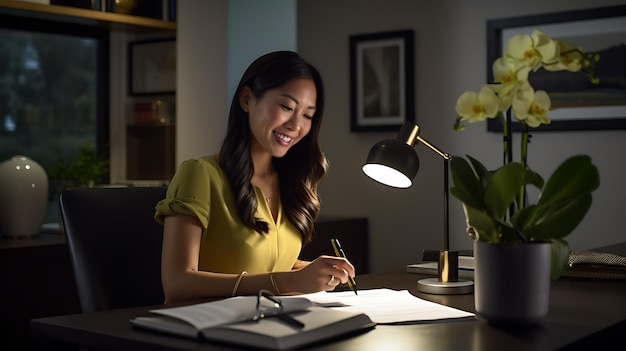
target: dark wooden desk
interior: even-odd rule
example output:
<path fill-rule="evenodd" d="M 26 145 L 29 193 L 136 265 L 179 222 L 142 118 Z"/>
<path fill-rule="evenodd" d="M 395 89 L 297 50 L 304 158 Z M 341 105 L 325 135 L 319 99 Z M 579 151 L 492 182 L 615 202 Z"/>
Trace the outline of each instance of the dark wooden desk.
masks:
<path fill-rule="evenodd" d="M 549 315 L 540 323 L 534 327 L 502 329 L 491 326 L 480 320 L 426 324 L 400 325 L 381 325 L 366 333 L 311 347 L 307 350 L 481 350 L 553 350 L 561 348 L 568 350 L 585 343 L 603 330 L 626 319 L 626 283 L 618 281 L 591 281 L 561 280 L 552 283 Z M 50 341 L 68 343 L 101 349 L 118 350 L 124 349 L 143 350 L 236 350 L 227 346 L 183 339 L 132 329 L 128 322 L 130 318 L 148 314 L 149 307 L 144 307 L 93 313 L 36 319 L 31 322 L 31 334 L 36 348 L 48 345 Z M 399 271 L 358 276 L 357 281 L 360 289 L 385 287 L 395 289 L 407 289 L 415 295 L 422 298 L 468 311 L 474 312 L 473 295 L 448 296 L 423 294 L 417 291 L 416 283 L 422 276 Z M 611 349 L 624 349 L 626 326 L 622 323 L 598 338 L 590 349 L 602 349 L 609 344 Z"/>

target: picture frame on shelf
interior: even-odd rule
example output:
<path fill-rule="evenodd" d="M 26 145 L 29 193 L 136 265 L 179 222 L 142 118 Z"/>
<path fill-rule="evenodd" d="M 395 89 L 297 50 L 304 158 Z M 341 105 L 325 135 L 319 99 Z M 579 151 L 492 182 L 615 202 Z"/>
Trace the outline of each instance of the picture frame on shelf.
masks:
<path fill-rule="evenodd" d="M 129 81 L 128 83 L 129 95 L 143 95 L 174 94 L 176 86 L 176 50 L 175 39 L 160 39 L 156 40 L 131 42 L 130 41 L 128 50 L 129 60 Z"/>
<path fill-rule="evenodd" d="M 369 34 L 352 35 L 349 39 L 350 53 L 351 120 L 351 132 L 374 131 L 388 131 L 397 130 L 407 121 L 414 121 L 414 34 L 412 30 L 404 30 Z"/>
<path fill-rule="evenodd" d="M 532 129 L 534 131 L 599 130 L 626 129 L 626 73 L 624 66 L 626 55 L 626 6 L 612 6 L 614 7 L 596 8 L 554 13 L 487 20 L 487 82 L 492 82 L 492 63 L 504 53 L 505 44 L 512 36 L 520 34 L 530 34 L 536 29 L 540 29 L 553 39 L 562 39 L 600 55 L 595 71 L 601 82 L 594 86 L 586 76 L 578 72 L 549 72 L 542 70 L 530 73 L 529 80 L 536 90 L 545 90 L 550 96 L 554 110 L 547 113 L 552 122 Z M 497 119 L 489 119 L 487 125 L 488 131 L 502 132 L 502 126 Z M 513 121 L 512 131 L 521 131 L 520 123 Z"/>

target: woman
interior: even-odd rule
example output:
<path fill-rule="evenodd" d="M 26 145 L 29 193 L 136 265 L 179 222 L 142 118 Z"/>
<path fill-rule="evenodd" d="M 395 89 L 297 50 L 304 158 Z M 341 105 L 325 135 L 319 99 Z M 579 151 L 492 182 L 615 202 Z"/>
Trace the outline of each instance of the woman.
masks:
<path fill-rule="evenodd" d="M 162 282 L 167 302 L 187 299 L 255 294 L 263 288 L 279 294 L 309 293 L 332 289 L 355 275 L 354 267 L 344 258 L 321 256 L 311 262 L 298 260 L 301 246 L 310 241 L 320 206 L 317 191 L 318 184 L 326 173 L 327 162 L 320 148 L 318 140 L 324 106 L 323 85 L 318 71 L 295 53 L 287 51 L 268 53 L 254 61 L 242 76 L 231 105 L 226 135 L 219 154 L 183 162 L 168 187 L 166 198 L 157 204 L 155 218 L 164 225 L 162 261 Z"/>

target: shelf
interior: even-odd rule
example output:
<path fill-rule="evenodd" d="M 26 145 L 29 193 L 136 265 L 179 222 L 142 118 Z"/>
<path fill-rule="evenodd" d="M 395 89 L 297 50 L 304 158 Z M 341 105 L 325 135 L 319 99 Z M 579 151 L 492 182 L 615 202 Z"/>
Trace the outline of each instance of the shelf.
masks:
<path fill-rule="evenodd" d="M 172 128 L 175 126 L 174 123 L 159 123 L 156 122 L 152 123 L 131 123 L 127 124 L 127 128 L 133 130 L 151 128 Z"/>
<path fill-rule="evenodd" d="M 144 32 L 150 30 L 169 30 L 174 31 L 176 28 L 176 22 L 165 21 L 152 18 L 128 15 L 73 7 L 65 6 L 40 4 L 26 1 L 0 0 L 0 14 L 55 21 L 67 22 L 84 25 L 104 27 L 109 29 L 120 30 L 135 32 Z"/>
<path fill-rule="evenodd" d="M 176 170 L 175 159 L 175 126 L 172 124 L 147 124 L 135 125 L 127 125 L 126 153 L 127 169 L 127 179 L 134 180 L 170 180 Z"/>

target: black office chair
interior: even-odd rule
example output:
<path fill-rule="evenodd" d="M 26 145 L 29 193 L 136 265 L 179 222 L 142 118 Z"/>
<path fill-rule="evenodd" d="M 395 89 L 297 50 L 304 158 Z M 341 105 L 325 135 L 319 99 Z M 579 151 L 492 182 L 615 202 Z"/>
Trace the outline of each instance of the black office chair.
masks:
<path fill-rule="evenodd" d="M 77 286 L 80 303 L 83 312 L 88 312 L 163 303 L 164 299 L 161 282 L 160 269 L 163 227 L 154 220 L 155 206 L 157 202 L 165 197 L 166 187 L 130 187 L 126 188 L 74 188 L 63 191 L 60 196 L 60 205 L 61 215 Z"/>

